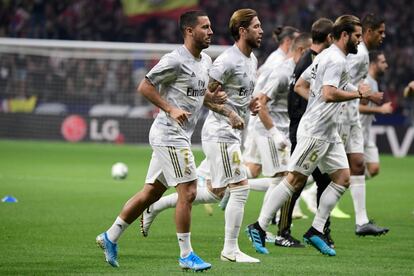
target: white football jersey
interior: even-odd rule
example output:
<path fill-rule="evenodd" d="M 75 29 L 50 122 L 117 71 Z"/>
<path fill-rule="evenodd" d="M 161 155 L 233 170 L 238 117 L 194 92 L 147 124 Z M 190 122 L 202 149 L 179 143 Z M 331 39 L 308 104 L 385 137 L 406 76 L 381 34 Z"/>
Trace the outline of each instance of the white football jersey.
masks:
<path fill-rule="evenodd" d="M 279 63 L 279 64 L 271 73 L 263 90 L 259 92 L 265 94 L 270 99 L 267 103 L 268 110 L 274 124 L 277 128 L 280 131 L 288 137 L 290 119 L 288 115 L 287 105 L 289 89 L 290 84 L 292 80 L 295 64 L 293 58 L 289 58 Z M 260 119 L 258 117 L 255 121 L 255 130 L 264 134 L 266 129 Z M 257 95 L 255 91 L 254 95 Z"/>
<path fill-rule="evenodd" d="M 337 129 L 338 117 L 344 110 L 346 102 L 325 102 L 322 95 L 322 87 L 326 85 L 333 86 L 340 89 L 345 90 L 349 81 L 349 77 L 346 64 L 346 56 L 334 43 L 331 46 L 316 56 L 312 64 L 302 73 L 301 77 L 310 83 L 310 93 L 307 108 L 299 124 L 297 136 L 314 138 L 333 143 L 341 142 Z"/>
<path fill-rule="evenodd" d="M 223 52 L 214 62 L 210 70 L 210 77 L 215 80 L 221 83 L 221 87 L 227 94 L 227 101 L 225 104 L 228 108 L 236 112 L 247 123 L 249 112 L 250 112 L 248 107 L 251 100 L 256 80 L 257 66 L 257 59 L 253 53 L 248 57 L 243 54 L 235 44 Z M 202 129 L 202 141 L 241 143 L 241 131 L 233 129 L 228 118 L 215 112 L 210 111 Z"/>
<path fill-rule="evenodd" d="M 278 49 L 271 53 L 266 60 L 264 64 L 259 67 L 258 72 L 258 76 L 257 81 L 255 87 L 255 93 L 256 91 L 260 92 L 263 89 L 266 84 L 268 78 L 272 72 L 274 68 L 276 68 L 279 64 L 285 60 L 287 56 L 285 52 L 279 48 Z"/>
<path fill-rule="evenodd" d="M 364 141 L 369 139 L 370 134 L 369 134 L 372 123 L 373 122 L 375 121 L 375 115 L 373 114 L 364 114 L 360 113 L 360 119 L 364 137 Z M 368 74 L 367 78 L 363 81 L 366 83 L 371 87 L 371 89 L 374 93 L 379 91 L 378 84 L 379 83 Z M 369 101 L 367 106 L 375 106 L 374 102 Z"/>
<path fill-rule="evenodd" d="M 350 78 L 350 83 L 357 87 L 368 75 L 369 61 L 369 53 L 367 47 L 362 41 L 358 46 L 358 50 L 357 54 L 349 54 L 347 57 L 347 61 L 349 70 Z M 344 113 L 343 122 L 345 124 L 349 124 L 351 125 L 360 123 L 359 112 L 359 99 L 355 99 L 347 102 L 347 112 Z"/>
<path fill-rule="evenodd" d="M 191 143 L 191 137 L 200 114 L 200 110 L 203 105 L 204 97 L 208 87 L 209 78 L 208 73 L 212 63 L 211 58 L 206 54 L 202 52 L 199 59 L 194 57 L 185 46 L 182 46 L 172 52 L 165 55 L 160 60 L 150 71 L 146 77 L 157 89 L 160 93 L 161 97 L 171 105 L 191 113 L 187 121 L 181 126 L 162 110 L 157 116 L 152 125 L 149 136 L 150 144 L 156 146 L 189 146 Z"/>

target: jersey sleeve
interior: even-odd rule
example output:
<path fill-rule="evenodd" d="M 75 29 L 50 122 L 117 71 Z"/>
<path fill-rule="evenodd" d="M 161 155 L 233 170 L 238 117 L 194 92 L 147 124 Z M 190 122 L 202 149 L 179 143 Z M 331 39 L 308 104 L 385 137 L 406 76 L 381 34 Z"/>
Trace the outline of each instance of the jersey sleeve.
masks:
<path fill-rule="evenodd" d="M 314 66 L 314 64 L 312 64 L 306 68 L 300 76 L 300 78 L 301 78 L 310 83 L 311 81 L 312 76 L 311 71 L 312 73 L 312 69 Z"/>
<path fill-rule="evenodd" d="M 283 91 L 287 86 L 289 80 L 285 74 L 278 74 L 277 71 L 273 71 L 277 73 L 272 73 L 269 77 L 267 82 L 262 92 L 264 94 L 268 97 L 268 98 L 273 99 L 275 95 Z"/>
<path fill-rule="evenodd" d="M 180 66 L 179 67 L 179 62 L 177 59 L 170 55 L 166 55 L 161 58 L 161 60 L 147 73 L 146 78 L 155 86 L 157 86 L 161 84 L 171 83 L 172 82 L 176 79 Z"/>
<path fill-rule="evenodd" d="M 221 84 L 226 83 L 228 78 L 231 74 L 232 68 L 231 64 L 227 63 L 226 55 L 221 55 L 214 61 L 209 72 L 209 76 L 213 79 L 221 83 Z"/>

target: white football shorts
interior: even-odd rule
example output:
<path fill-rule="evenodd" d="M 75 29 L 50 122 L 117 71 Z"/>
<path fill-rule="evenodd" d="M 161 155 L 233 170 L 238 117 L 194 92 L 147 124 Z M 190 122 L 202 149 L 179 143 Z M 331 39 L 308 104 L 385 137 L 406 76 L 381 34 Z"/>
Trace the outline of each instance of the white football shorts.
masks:
<path fill-rule="evenodd" d="M 341 138 L 345 146 L 345 150 L 347 154 L 354 153 L 364 153 L 364 141 L 362 129 L 360 125 L 356 124 L 351 125 L 343 124 L 339 124 L 338 127 L 338 131 Z"/>
<path fill-rule="evenodd" d="M 261 135 L 255 132 L 247 136 L 251 137 L 246 142 L 246 147 L 243 156 L 244 161 L 248 162 L 262 165 L 262 174 L 267 177 L 272 177 L 278 173 L 287 171 L 287 167 L 290 156 L 291 147 L 287 147 L 282 150 L 277 148 L 275 139 L 270 135 Z"/>
<path fill-rule="evenodd" d="M 190 148 L 188 147 L 160 146 L 152 146 L 153 152 L 146 178 L 146 183 L 152 184 L 157 180 L 159 181 L 167 187 L 175 186 L 181 183 L 189 182 L 197 179 L 196 167 L 193 154 Z"/>
<path fill-rule="evenodd" d="M 221 142 L 206 142 L 202 141 L 202 147 L 207 159 L 207 161 L 210 166 L 211 183 L 213 188 L 221 188 L 225 187 L 229 184 L 237 183 L 243 180 L 247 179 L 247 175 L 245 167 L 244 167 L 240 148 L 240 144 L 227 143 Z"/>
<path fill-rule="evenodd" d="M 336 170 L 349 168 L 346 152 L 342 143 L 332 143 L 314 138 L 297 136 L 297 145 L 295 148 L 289 161 L 288 170 L 291 171 L 296 171 L 307 176 L 311 175 L 317 166 L 322 172 L 330 174 L 336 171 Z"/>

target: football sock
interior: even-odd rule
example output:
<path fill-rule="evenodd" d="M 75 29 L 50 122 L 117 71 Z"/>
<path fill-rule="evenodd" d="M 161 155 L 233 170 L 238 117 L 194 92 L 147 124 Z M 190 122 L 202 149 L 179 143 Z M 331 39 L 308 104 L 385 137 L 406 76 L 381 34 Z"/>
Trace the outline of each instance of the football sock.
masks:
<path fill-rule="evenodd" d="M 178 199 L 178 194 L 176 193 L 172 193 L 172 194 L 165 196 L 161 197 L 158 201 L 153 204 L 152 209 L 153 212 L 157 213 L 161 212 L 166 209 L 175 207 Z M 216 195 L 209 191 L 207 187 L 198 187 L 197 190 L 197 194 L 195 199 L 193 203 L 193 205 L 208 203 L 215 203 L 219 201 L 220 200 Z"/>
<path fill-rule="evenodd" d="M 285 177 L 278 186 L 274 188 L 269 195 L 269 199 L 264 202 L 258 221 L 260 226 L 263 230 L 267 231 L 269 225 L 272 219 L 276 213 L 281 207 L 284 203 L 287 200 L 291 197 L 294 191 L 294 189 L 287 181 Z"/>
<path fill-rule="evenodd" d="M 114 243 L 117 243 L 118 239 L 129 225 L 128 223 L 127 223 L 118 216 L 112 226 L 106 231 L 109 240 Z"/>
<path fill-rule="evenodd" d="M 244 212 L 244 207 L 248 197 L 249 191 L 249 187 L 246 185 L 243 186 L 230 188 L 230 195 L 225 212 L 225 238 L 223 250 L 223 254 L 230 254 L 235 252 L 239 250 L 238 243 L 238 238 L 243 218 Z"/>
<path fill-rule="evenodd" d="M 193 204 L 198 204 L 215 203 L 220 201 L 220 198 L 218 197 L 213 193 L 206 187 L 198 187 L 197 190 L 197 194 Z"/>
<path fill-rule="evenodd" d="M 152 210 L 153 212 L 158 213 L 166 209 L 175 207 L 178 199 L 178 194 L 176 193 L 172 193 L 172 194 L 165 196 L 161 197 L 159 200 L 154 203 L 153 202 Z"/>
<path fill-rule="evenodd" d="M 332 210 L 336 205 L 340 198 L 346 190 L 346 188 L 335 183 L 331 182 L 327 187 L 323 193 L 322 193 L 318 209 L 312 224 L 312 227 L 319 231 L 320 233 L 324 233 L 324 227 L 329 216 Z"/>
<path fill-rule="evenodd" d="M 187 257 L 193 250 L 191 244 L 191 233 L 189 232 L 187 233 L 177 233 L 177 237 L 180 249 L 180 257 L 183 258 Z"/>
<path fill-rule="evenodd" d="M 259 178 L 255 179 L 248 179 L 248 183 L 250 188 L 250 190 L 259 191 L 263 191 L 263 192 L 267 191 L 269 187 L 272 180 L 271 178 Z"/>
<path fill-rule="evenodd" d="M 351 175 L 350 180 L 350 190 L 353 201 L 355 213 L 356 223 L 358 225 L 362 225 L 368 223 L 369 221 L 367 214 L 366 207 L 366 193 L 365 176 L 363 175 Z"/>

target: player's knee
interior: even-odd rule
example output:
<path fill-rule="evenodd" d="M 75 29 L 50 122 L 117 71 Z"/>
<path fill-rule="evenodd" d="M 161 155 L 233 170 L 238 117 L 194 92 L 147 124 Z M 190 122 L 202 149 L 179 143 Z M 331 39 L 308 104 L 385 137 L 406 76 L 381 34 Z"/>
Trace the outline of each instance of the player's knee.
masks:
<path fill-rule="evenodd" d="M 350 183 L 350 173 L 349 169 L 340 169 L 331 174 L 330 177 L 335 184 L 343 186 L 347 188 L 349 187 Z"/>
<path fill-rule="evenodd" d="M 379 174 L 380 169 L 379 166 L 375 165 L 370 167 L 368 168 L 370 169 L 368 169 L 371 176 L 372 177 L 373 177 Z"/>
<path fill-rule="evenodd" d="M 355 158 L 351 164 L 351 174 L 354 175 L 363 175 L 365 172 L 365 166 L 363 160 L 355 160 Z"/>
<path fill-rule="evenodd" d="M 193 202 L 195 199 L 197 194 L 197 190 L 195 189 L 189 189 L 185 192 L 184 197 L 185 201 L 189 202 Z"/>
<path fill-rule="evenodd" d="M 344 175 L 343 179 L 340 184 L 346 188 L 349 188 L 350 184 L 350 178 L 349 174 L 345 176 Z"/>
<path fill-rule="evenodd" d="M 286 179 L 287 179 L 287 181 L 293 188 L 296 191 L 300 190 L 303 187 L 307 180 L 307 176 L 304 175 L 298 172 L 291 172 L 293 173 L 289 173 Z"/>

